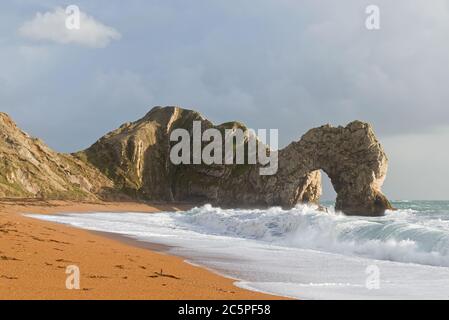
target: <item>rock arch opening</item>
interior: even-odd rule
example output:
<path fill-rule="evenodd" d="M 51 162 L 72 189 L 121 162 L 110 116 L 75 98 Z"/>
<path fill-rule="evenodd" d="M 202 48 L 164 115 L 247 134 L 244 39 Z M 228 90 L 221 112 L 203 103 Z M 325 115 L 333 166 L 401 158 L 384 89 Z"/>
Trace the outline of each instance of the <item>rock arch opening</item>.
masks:
<path fill-rule="evenodd" d="M 319 170 L 321 175 L 321 181 L 322 189 L 321 196 L 320 200 L 321 204 L 328 206 L 335 206 L 336 198 L 337 198 L 337 194 L 332 184 L 331 180 L 325 171 L 321 170 Z"/>

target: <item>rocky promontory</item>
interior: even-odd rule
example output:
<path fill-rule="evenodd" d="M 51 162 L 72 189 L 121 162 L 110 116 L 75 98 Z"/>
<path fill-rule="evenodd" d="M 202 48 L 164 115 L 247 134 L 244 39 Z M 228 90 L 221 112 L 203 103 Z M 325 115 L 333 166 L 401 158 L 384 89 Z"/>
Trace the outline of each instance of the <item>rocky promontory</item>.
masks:
<path fill-rule="evenodd" d="M 274 206 L 291 207 L 299 203 L 318 203 L 321 195 L 321 180 L 320 169 L 327 173 L 337 193 L 336 209 L 352 215 L 380 215 L 392 206 L 380 190 L 387 171 L 387 157 L 369 124 L 355 121 L 344 127 L 332 127 L 328 125 L 309 130 L 302 138 L 278 152 L 278 169 L 275 175 L 259 175 L 261 165 L 239 164 L 173 164 L 170 160 L 170 150 L 174 143 L 169 138 L 174 129 L 186 129 L 191 135 L 193 121 L 200 121 L 202 130 L 214 127 L 222 132 L 227 129 L 246 129 L 243 124 L 236 122 L 214 125 L 197 112 L 177 107 L 155 107 L 141 119 L 124 125 L 101 138 L 86 150 L 70 154 L 60 154 L 49 149 L 45 144 L 21 131 L 6 114 L 0 113 L 0 197 L 19 197 L 75 199 L 127 199 L 157 201 L 184 201 L 234 207 L 261 207 Z"/>

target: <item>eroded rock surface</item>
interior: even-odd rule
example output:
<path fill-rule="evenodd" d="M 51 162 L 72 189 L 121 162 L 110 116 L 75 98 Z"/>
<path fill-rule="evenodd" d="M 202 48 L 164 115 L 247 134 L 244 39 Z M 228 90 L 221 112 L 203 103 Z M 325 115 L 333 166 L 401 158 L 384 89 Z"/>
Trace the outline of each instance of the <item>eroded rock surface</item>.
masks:
<path fill-rule="evenodd" d="M 104 136 L 88 149 L 71 155 L 55 153 L 38 140 L 30 137 L 18 129 L 8 116 L 0 113 L 0 197 L 12 196 L 25 197 L 88 197 L 142 199 L 156 201 L 179 201 L 200 202 L 232 207 L 259 207 L 274 206 L 291 207 L 299 203 L 318 203 L 321 195 L 321 183 L 320 168 L 327 173 L 338 195 L 336 208 L 348 214 L 367 215 L 380 215 L 392 206 L 380 190 L 387 171 L 387 158 L 370 125 L 359 121 L 352 122 L 348 126 L 335 128 L 328 125 L 310 130 L 298 141 L 279 151 L 279 168 L 276 174 L 271 176 L 260 176 L 258 165 L 173 165 L 169 159 L 170 149 L 175 143 L 170 141 L 170 133 L 177 128 L 187 129 L 192 134 L 193 121 L 201 121 L 202 129 L 217 128 L 222 132 L 226 129 L 247 129 L 240 122 L 230 122 L 215 126 L 197 112 L 176 107 L 155 107 L 142 119 L 126 124 Z"/>
<path fill-rule="evenodd" d="M 335 128 L 328 125 L 309 130 L 299 141 L 292 143 L 279 153 L 279 160 L 280 164 L 278 174 L 271 178 L 273 186 L 264 191 L 269 194 L 282 194 L 281 198 L 276 201 L 280 205 L 293 205 L 298 202 L 318 201 L 321 193 L 320 180 L 317 170 L 321 169 L 328 175 L 337 194 L 336 209 L 351 215 L 382 215 L 386 209 L 393 208 L 390 203 L 380 190 L 386 176 L 388 159 L 372 128 L 369 124 L 358 121 L 354 121 L 345 127 L 339 127 Z M 310 177 L 311 173 L 316 175 Z"/>
<path fill-rule="evenodd" d="M 0 112 L 0 197 L 40 198 L 53 199 L 96 199 L 103 193 L 104 189 L 113 187 L 113 182 L 102 174 L 98 169 L 69 155 L 56 153 L 38 139 L 32 137 L 20 130 L 8 115 Z"/>
<path fill-rule="evenodd" d="M 125 123 L 119 128 L 107 134 L 86 150 L 73 154 L 78 158 L 97 167 L 107 176 L 115 182 L 115 187 L 129 196 L 141 199 L 169 201 L 175 200 L 172 191 L 172 165 L 169 158 L 170 146 L 169 135 L 174 128 L 191 126 L 194 120 L 200 120 L 205 121 L 199 113 L 174 107 L 154 107 L 146 116 L 139 120 L 131 123 Z"/>
<path fill-rule="evenodd" d="M 180 128 L 187 129 L 191 134 L 193 121 L 201 121 L 203 130 L 214 127 L 220 130 L 235 128 L 246 129 L 241 123 L 231 122 L 215 126 L 197 112 L 176 107 L 155 107 L 142 120 L 126 124 L 102 138 L 90 148 L 76 155 L 93 164 L 115 182 L 117 187 L 135 196 L 146 199 L 206 202 L 228 207 L 257 207 L 276 206 L 291 207 L 299 203 L 318 203 L 321 195 L 321 183 L 320 168 L 328 174 L 338 195 L 336 208 L 348 214 L 369 215 L 379 215 L 392 206 L 380 190 L 387 171 L 387 158 L 370 125 L 357 121 L 351 123 L 346 127 L 335 128 L 328 126 L 313 129 L 308 132 L 298 141 L 279 151 L 279 170 L 275 176 L 260 176 L 258 165 L 172 165 L 168 157 L 171 144 L 169 140 L 171 131 Z"/>

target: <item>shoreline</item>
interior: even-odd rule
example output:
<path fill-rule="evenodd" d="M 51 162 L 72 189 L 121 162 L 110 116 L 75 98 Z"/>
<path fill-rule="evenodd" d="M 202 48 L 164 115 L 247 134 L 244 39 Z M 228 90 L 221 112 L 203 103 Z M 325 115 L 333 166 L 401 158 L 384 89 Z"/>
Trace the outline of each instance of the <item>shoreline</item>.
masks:
<path fill-rule="evenodd" d="M 0 200 L 0 300 L 9 299 L 150 299 L 234 300 L 252 300 L 289 299 L 242 288 L 235 285 L 236 280 L 224 276 L 205 267 L 195 265 L 178 256 L 171 255 L 163 245 L 147 243 L 123 235 L 85 230 L 61 224 L 44 221 L 24 216 L 26 214 L 50 214 L 108 212 L 138 212 L 149 213 L 161 211 L 185 210 L 193 206 L 186 204 L 159 204 L 127 202 L 93 202 L 47 201 L 23 199 Z M 80 290 L 69 290 L 65 288 L 66 272 L 67 265 L 78 265 L 80 269 Z"/>
<path fill-rule="evenodd" d="M 222 272 L 194 262 L 189 260 L 190 257 L 179 254 L 173 254 L 168 251 L 172 248 L 177 248 L 174 246 L 152 242 L 142 241 L 126 235 L 102 231 L 98 231 L 86 230 L 90 232 L 124 243 L 128 244 L 132 246 L 141 248 L 169 256 L 175 256 L 183 259 L 184 263 L 185 263 L 194 267 L 203 269 L 214 274 L 224 278 L 232 280 L 235 287 L 257 293 L 276 296 L 276 294 L 256 289 L 246 285 L 247 281 L 229 276 Z M 297 300 L 293 297 L 282 296 L 278 296 L 282 299 L 292 299 Z"/>

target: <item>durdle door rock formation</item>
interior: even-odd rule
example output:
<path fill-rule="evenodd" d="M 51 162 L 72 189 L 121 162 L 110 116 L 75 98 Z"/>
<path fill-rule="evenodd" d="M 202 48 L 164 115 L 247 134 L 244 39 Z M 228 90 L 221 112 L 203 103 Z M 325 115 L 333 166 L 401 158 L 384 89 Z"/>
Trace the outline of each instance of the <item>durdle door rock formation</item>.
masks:
<path fill-rule="evenodd" d="M 277 173 L 271 176 L 259 176 L 259 166 L 246 164 L 238 165 L 173 165 L 169 157 L 171 148 L 176 142 L 170 142 L 170 133 L 177 128 L 187 129 L 192 134 L 193 121 L 201 121 L 202 130 L 216 128 L 223 132 L 227 129 L 247 129 L 240 122 L 229 122 L 216 126 L 197 112 L 176 107 L 155 107 L 143 118 L 135 122 L 123 124 L 120 128 L 107 134 L 86 150 L 69 155 L 54 152 L 38 140 L 30 137 L 18 129 L 7 115 L 0 113 L 0 197 L 30 197 L 76 199 L 127 199 L 157 201 L 183 201 L 205 203 L 230 207 L 261 207 L 274 206 L 291 207 L 299 203 L 318 203 L 321 195 L 321 182 L 320 169 L 327 173 L 337 193 L 336 209 L 351 215 L 381 215 L 392 206 L 380 190 L 387 171 L 387 158 L 370 125 L 356 120 L 345 127 L 334 128 L 328 125 L 310 130 L 298 141 L 279 151 L 279 167 Z"/>
<path fill-rule="evenodd" d="M 279 168 L 277 176 L 267 178 L 272 182 L 266 184 L 272 187 L 265 190 L 266 194 L 280 195 L 281 199 L 275 201 L 282 205 L 293 205 L 298 202 L 318 202 L 321 189 L 319 172 L 320 168 L 328 175 L 337 194 L 336 209 L 342 211 L 348 215 L 367 215 L 372 216 L 383 215 L 386 209 L 392 209 L 391 204 L 381 192 L 381 187 L 386 177 L 388 159 L 372 128 L 369 124 L 358 121 L 353 121 L 345 127 L 335 128 L 327 125 L 309 130 L 299 141 L 292 143 L 279 152 Z"/>

